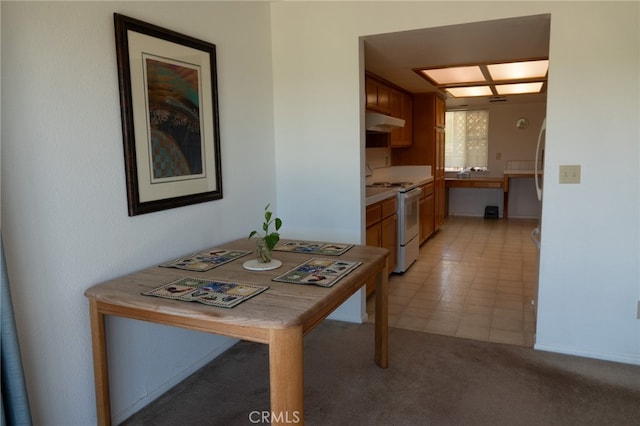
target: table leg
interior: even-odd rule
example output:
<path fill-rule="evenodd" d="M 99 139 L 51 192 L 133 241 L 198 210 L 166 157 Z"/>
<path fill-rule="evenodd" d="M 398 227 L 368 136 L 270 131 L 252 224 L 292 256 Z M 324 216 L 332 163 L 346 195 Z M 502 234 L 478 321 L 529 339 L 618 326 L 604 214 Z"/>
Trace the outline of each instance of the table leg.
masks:
<path fill-rule="evenodd" d="M 303 377 L 304 373 L 303 364 L 303 337 L 302 326 L 283 329 L 270 330 L 269 352 L 270 384 L 271 410 L 271 425 L 299 424 L 304 424 L 304 388 Z"/>
<path fill-rule="evenodd" d="M 96 406 L 97 422 L 98 426 L 108 426 L 111 424 L 110 411 L 109 386 L 105 335 L 104 316 L 98 309 L 97 302 L 93 300 L 89 300 L 90 310 L 90 316 L 94 373 Z"/>
<path fill-rule="evenodd" d="M 388 368 L 388 278 L 387 267 L 385 267 L 376 275 L 375 328 L 375 361 L 381 368 Z"/>

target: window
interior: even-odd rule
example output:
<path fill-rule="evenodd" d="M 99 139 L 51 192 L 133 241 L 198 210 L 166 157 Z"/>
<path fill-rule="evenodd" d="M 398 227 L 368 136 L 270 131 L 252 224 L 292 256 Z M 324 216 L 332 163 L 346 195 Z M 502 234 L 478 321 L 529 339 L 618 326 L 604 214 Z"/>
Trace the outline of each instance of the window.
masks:
<path fill-rule="evenodd" d="M 445 136 L 445 169 L 452 170 L 458 170 L 474 168 L 486 169 L 488 162 L 488 132 L 489 110 L 471 110 L 469 111 L 450 111 L 446 112 Z"/>

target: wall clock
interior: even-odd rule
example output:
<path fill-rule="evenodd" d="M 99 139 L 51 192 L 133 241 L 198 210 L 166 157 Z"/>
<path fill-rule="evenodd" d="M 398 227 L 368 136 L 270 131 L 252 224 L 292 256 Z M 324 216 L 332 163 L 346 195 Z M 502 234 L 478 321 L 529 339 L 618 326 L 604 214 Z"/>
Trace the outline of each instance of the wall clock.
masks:
<path fill-rule="evenodd" d="M 524 129 L 525 129 L 529 126 L 529 122 L 527 118 L 521 117 L 523 118 L 519 118 L 516 122 L 516 127 L 523 130 Z"/>

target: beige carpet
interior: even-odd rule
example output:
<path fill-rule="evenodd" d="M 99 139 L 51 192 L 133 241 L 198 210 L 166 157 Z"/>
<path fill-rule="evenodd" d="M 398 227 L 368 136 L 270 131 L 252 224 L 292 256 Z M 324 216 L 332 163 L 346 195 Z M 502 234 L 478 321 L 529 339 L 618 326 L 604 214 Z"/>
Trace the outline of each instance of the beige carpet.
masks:
<path fill-rule="evenodd" d="M 487 425 L 495 426 L 612 425 L 640 425 L 640 366 L 635 366 L 535 351 L 529 348 L 441 336 L 393 328 L 390 333 L 390 368 L 379 369 L 373 361 L 373 328 L 371 324 L 357 325 L 333 321 L 326 321 L 305 338 L 305 420 L 307 425 Z M 269 411 L 268 355 L 266 346 L 247 342 L 241 342 L 126 421 L 124 425 L 253 425 L 261 416 L 251 412 Z"/>

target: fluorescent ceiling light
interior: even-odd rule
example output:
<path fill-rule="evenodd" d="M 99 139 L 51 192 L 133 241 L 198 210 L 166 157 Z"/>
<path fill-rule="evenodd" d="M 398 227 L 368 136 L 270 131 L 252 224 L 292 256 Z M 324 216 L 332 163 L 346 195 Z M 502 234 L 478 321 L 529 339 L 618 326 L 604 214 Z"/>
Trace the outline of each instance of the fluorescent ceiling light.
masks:
<path fill-rule="evenodd" d="M 470 87 L 457 87 L 445 88 L 452 96 L 457 97 L 466 97 L 489 96 L 493 96 L 490 86 L 472 86 Z"/>
<path fill-rule="evenodd" d="M 479 66 L 467 66 L 463 67 L 456 67 L 436 69 L 426 70 L 421 71 L 438 85 L 443 85 L 463 83 L 474 82 L 484 82 L 485 78 Z"/>
<path fill-rule="evenodd" d="M 534 93 L 539 93 L 543 86 L 543 82 L 534 82 L 532 83 L 522 83 L 514 84 L 496 85 L 495 87 L 499 95 L 519 94 Z"/>
<path fill-rule="evenodd" d="M 509 63 L 494 64 L 486 65 L 491 77 L 494 81 L 507 80 L 514 80 L 525 79 L 542 78 L 546 76 L 548 68 L 548 60 L 540 60 L 536 61 L 529 61 Z"/>
<path fill-rule="evenodd" d="M 502 63 L 484 64 L 457 66 L 433 69 L 415 69 L 417 73 L 441 90 L 446 90 L 450 95 L 458 98 L 463 97 L 472 97 L 532 93 L 540 93 L 544 87 L 547 76 L 549 61 L 545 59 Z"/>

